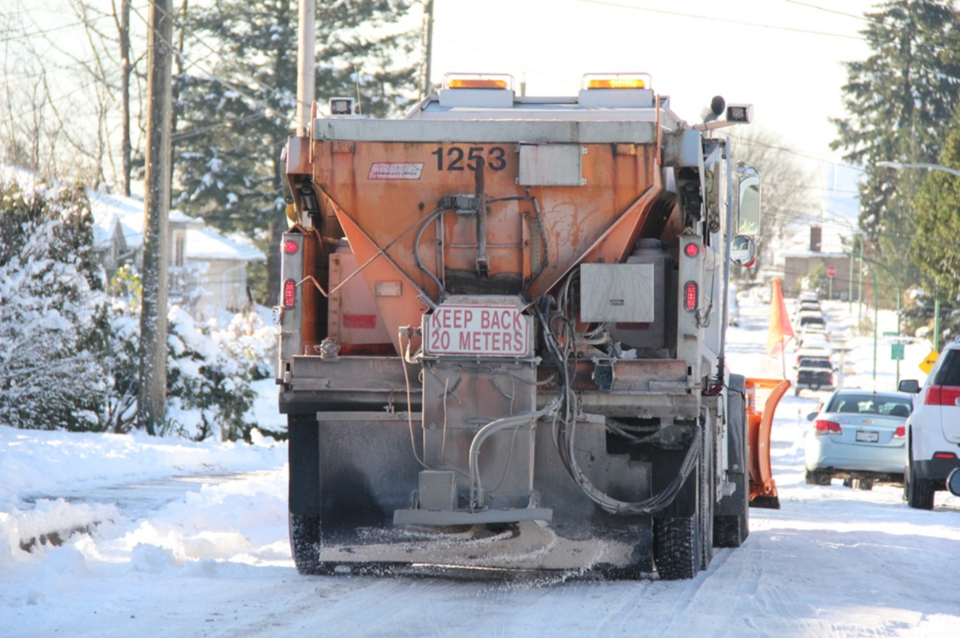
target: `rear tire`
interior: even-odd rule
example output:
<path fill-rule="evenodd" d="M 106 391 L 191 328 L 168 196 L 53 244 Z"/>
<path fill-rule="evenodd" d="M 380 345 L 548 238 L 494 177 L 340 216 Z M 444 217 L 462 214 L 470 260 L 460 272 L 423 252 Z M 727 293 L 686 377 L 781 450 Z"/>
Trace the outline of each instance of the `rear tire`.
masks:
<path fill-rule="evenodd" d="M 693 517 L 668 517 L 654 519 L 654 552 L 657 569 L 661 580 L 681 580 L 694 578 L 702 568 L 698 515 Z"/>
<path fill-rule="evenodd" d="M 734 450 L 731 446 L 730 455 L 733 459 L 735 451 L 740 451 L 738 462 L 740 474 L 734 496 L 738 497 L 739 512 L 735 514 L 718 515 L 714 517 L 713 547 L 732 548 L 740 547 L 749 535 L 749 474 L 747 469 L 749 462 L 748 435 L 746 427 L 746 411 L 744 398 L 745 380 L 743 376 L 730 374 L 729 381 L 727 409 L 727 427 L 733 447 L 735 441 L 739 441 L 741 450 Z"/>
<path fill-rule="evenodd" d="M 873 489 L 874 483 L 873 479 L 856 479 L 854 483 L 854 488 L 861 490 L 869 491 Z"/>
<path fill-rule="evenodd" d="M 288 418 L 288 458 L 289 476 L 288 509 L 289 535 L 292 556 L 299 574 L 314 575 L 322 573 L 320 558 L 321 538 L 319 436 L 318 424 L 313 414 L 290 414 Z"/>
<path fill-rule="evenodd" d="M 926 510 L 932 510 L 934 506 L 935 491 L 933 481 L 926 479 L 918 478 L 914 472 L 912 466 L 908 466 L 905 475 L 905 489 L 908 506 L 912 508 Z"/>
<path fill-rule="evenodd" d="M 830 486 L 832 479 L 832 474 L 819 470 L 807 470 L 805 474 L 805 483 L 811 485 Z"/>
<path fill-rule="evenodd" d="M 698 427 L 703 427 L 699 460 L 684 484 L 693 483 L 694 513 L 688 516 L 666 516 L 654 519 L 654 561 L 661 580 L 682 580 L 694 578 L 700 571 L 707 568 L 712 558 L 714 532 L 713 497 L 715 491 L 713 465 L 716 441 L 712 435 L 713 423 L 708 419 Z"/>
<path fill-rule="evenodd" d="M 321 530 L 319 517 L 302 516 L 290 512 L 289 517 L 289 531 L 291 551 L 298 573 L 305 575 L 319 575 L 323 573 L 320 557 Z"/>

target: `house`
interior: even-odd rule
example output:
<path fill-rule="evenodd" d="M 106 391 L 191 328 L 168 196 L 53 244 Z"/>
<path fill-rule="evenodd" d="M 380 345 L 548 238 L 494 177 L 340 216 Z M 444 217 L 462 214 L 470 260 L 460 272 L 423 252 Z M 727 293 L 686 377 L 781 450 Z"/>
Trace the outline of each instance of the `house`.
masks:
<path fill-rule="evenodd" d="M 854 236 L 860 233 L 858 222 L 860 209 L 859 186 L 863 171 L 853 166 L 821 162 L 820 169 L 824 193 L 819 199 L 819 212 L 802 215 L 785 230 L 778 244 L 776 254 L 776 268 L 783 281 L 783 291 L 786 296 L 796 296 L 800 292 L 802 280 L 808 275 L 821 269 L 827 273 L 828 281 L 823 293 L 833 299 L 848 300 L 857 298 L 860 285 L 858 264 L 851 259 L 851 246 Z"/>
<path fill-rule="evenodd" d="M 173 209 L 168 216 L 168 262 L 170 269 L 168 297 L 171 303 L 179 303 L 195 314 L 204 314 L 208 307 L 220 308 L 236 311 L 247 307 L 250 303 L 247 284 L 247 268 L 249 264 L 267 259 L 261 251 L 236 239 L 230 238 L 206 226 L 204 220 L 190 217 L 179 211 Z M 144 203 L 142 199 L 92 191 L 89 195 L 95 224 L 95 248 L 109 278 L 113 276 L 119 267 L 125 264 L 141 265 L 144 225 Z"/>

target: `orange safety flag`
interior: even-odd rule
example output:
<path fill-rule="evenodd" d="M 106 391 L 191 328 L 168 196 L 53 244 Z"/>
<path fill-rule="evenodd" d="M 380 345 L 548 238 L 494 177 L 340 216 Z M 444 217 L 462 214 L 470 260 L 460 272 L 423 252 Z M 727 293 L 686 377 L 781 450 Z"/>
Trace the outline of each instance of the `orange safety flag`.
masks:
<path fill-rule="evenodd" d="M 767 343 L 767 352 L 769 356 L 776 357 L 782 354 L 789 339 L 795 337 L 785 305 L 780 280 L 776 279 L 772 283 L 771 310 Z"/>

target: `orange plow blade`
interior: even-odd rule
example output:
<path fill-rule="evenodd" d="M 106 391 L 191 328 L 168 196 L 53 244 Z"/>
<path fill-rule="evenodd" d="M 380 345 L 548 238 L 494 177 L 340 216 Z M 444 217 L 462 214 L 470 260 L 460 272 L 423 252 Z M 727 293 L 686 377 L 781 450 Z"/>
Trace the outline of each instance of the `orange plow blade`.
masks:
<path fill-rule="evenodd" d="M 746 403 L 749 444 L 750 506 L 775 509 L 779 509 L 780 505 L 775 482 L 772 475 L 770 452 L 771 431 L 776 408 L 781 398 L 791 386 L 790 380 L 747 378 L 746 383 Z M 760 410 L 760 400 L 764 400 Z"/>

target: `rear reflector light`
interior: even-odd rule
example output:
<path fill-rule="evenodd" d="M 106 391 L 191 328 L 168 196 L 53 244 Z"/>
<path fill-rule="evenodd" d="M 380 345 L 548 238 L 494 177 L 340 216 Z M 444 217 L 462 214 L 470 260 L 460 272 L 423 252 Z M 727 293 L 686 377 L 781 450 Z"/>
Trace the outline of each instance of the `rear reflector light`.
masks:
<path fill-rule="evenodd" d="M 283 288 L 283 306 L 287 308 L 292 308 L 295 306 L 296 296 L 296 282 L 292 279 L 288 279 L 284 281 Z"/>
<path fill-rule="evenodd" d="M 698 297 L 698 288 L 697 283 L 693 281 L 685 282 L 684 289 L 684 309 L 689 312 L 695 311 L 697 309 Z"/>
<path fill-rule="evenodd" d="M 896 429 L 894 433 L 894 438 L 904 438 L 905 436 L 905 426 L 901 426 L 897 428 Z"/>
<path fill-rule="evenodd" d="M 695 243 L 688 243 L 684 248 L 684 252 L 686 256 L 691 257 L 696 257 L 699 253 L 699 246 Z"/>
<path fill-rule="evenodd" d="M 839 423 L 826 420 L 816 420 L 814 424 L 816 435 L 821 436 L 831 434 L 842 434 L 842 429 Z"/>
<path fill-rule="evenodd" d="M 956 459 L 957 457 L 955 453 L 949 452 L 938 452 L 933 455 L 933 459 Z"/>
<path fill-rule="evenodd" d="M 293 240 L 287 240 L 283 242 L 283 249 L 286 254 L 291 254 L 295 253 L 298 249 L 298 244 Z"/>
<path fill-rule="evenodd" d="M 930 387 L 927 391 L 924 401 L 925 405 L 956 406 L 960 406 L 960 387 L 950 386 L 935 386 Z"/>

